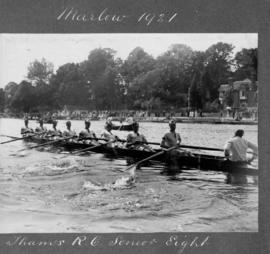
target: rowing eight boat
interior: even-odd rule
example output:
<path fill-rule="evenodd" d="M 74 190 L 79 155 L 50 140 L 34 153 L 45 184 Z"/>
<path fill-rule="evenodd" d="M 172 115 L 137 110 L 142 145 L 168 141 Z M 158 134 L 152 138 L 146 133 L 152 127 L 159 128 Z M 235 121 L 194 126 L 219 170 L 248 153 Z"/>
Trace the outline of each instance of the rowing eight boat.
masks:
<path fill-rule="evenodd" d="M 178 154 L 177 159 L 181 168 L 190 169 L 197 169 L 207 171 L 219 171 L 238 174 L 254 175 L 258 175 L 258 169 L 257 169 L 246 163 L 242 162 L 233 162 L 226 159 L 222 156 L 206 155 L 205 154 L 193 153 L 192 154 L 183 152 Z M 151 156 L 161 151 L 161 149 L 156 149 L 152 151 L 145 151 L 132 149 L 128 149 L 124 147 L 114 147 L 114 148 L 106 146 L 98 146 L 90 150 L 93 152 L 111 155 L 119 157 L 127 157 L 134 158 L 137 160 L 143 159 Z M 69 151 L 80 149 L 86 149 L 95 145 L 78 141 L 69 141 L 65 140 L 52 144 L 55 146 L 61 147 Z M 51 140 L 47 138 L 33 137 L 27 137 L 24 141 L 39 143 L 45 143 Z M 154 158 L 155 161 L 166 162 L 167 158 L 166 154 L 162 154 Z"/>

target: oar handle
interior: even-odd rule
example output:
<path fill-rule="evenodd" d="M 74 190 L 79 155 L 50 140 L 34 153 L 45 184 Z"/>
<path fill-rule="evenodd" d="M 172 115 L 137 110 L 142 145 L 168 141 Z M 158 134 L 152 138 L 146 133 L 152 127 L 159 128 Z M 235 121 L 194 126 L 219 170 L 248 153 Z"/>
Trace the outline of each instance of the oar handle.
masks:
<path fill-rule="evenodd" d="M 107 145 L 107 144 L 115 142 L 116 141 L 108 141 L 108 142 L 101 144 L 96 145 L 91 147 L 79 150 L 73 153 L 70 154 L 72 155 L 74 155 L 79 154 L 83 152 L 89 151 L 95 148 L 105 145 Z M 69 154 L 67 155 L 66 155 L 62 157 L 59 158 L 62 159 L 68 156 L 69 156 Z"/>
<path fill-rule="evenodd" d="M 136 167 L 140 164 L 147 161 L 152 159 L 158 156 L 164 154 L 162 153 L 168 152 L 172 150 L 177 148 L 179 146 L 173 146 L 173 147 L 166 149 L 164 149 L 164 150 L 154 154 L 134 164 L 125 169 L 125 171 L 126 171 L 134 167 L 135 165 Z"/>
<path fill-rule="evenodd" d="M 47 142 L 46 142 L 42 144 L 37 145 L 22 149 L 17 152 L 19 152 L 29 149 L 31 149 L 47 145 L 55 143 L 69 139 L 73 138 L 74 137 L 76 136 L 71 136 L 69 137 L 63 138 Z M 51 137 L 53 136 L 48 136 Z"/>
<path fill-rule="evenodd" d="M 27 139 L 25 138 L 37 136 L 42 134 L 44 133 L 37 133 L 39 134 L 34 134 L 22 137 L 15 137 L 11 136 L 3 135 L 0 136 L 10 137 L 8 138 L 13 138 L 13 140 L 5 141 L 0 143 L 0 144 L 4 144 L 14 142 L 20 140 Z"/>
<path fill-rule="evenodd" d="M 180 147 L 185 148 L 193 149 L 204 150 L 215 151 L 219 151 L 223 152 L 224 150 L 220 148 L 216 148 L 208 147 L 198 146 L 184 145 L 180 145 Z M 155 142 L 140 142 L 143 144 L 155 145 L 159 145 L 159 147 L 161 143 Z M 106 139 L 100 138 L 89 138 L 91 137 L 85 139 L 105 140 Z M 122 139 L 118 139 L 117 141 L 122 142 L 127 142 L 127 141 Z"/>

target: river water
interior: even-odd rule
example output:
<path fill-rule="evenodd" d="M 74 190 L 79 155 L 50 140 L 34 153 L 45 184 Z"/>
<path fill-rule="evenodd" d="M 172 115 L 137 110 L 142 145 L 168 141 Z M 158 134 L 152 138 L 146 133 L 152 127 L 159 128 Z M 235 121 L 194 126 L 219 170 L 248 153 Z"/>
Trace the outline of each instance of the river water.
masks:
<path fill-rule="evenodd" d="M 62 151 L 46 147 L 16 152 L 30 145 L 22 141 L 18 141 L 0 145 L 0 198 L 1 202 L 0 211 L 0 233 L 40 232 L 141 232 L 237 232 L 258 231 L 258 186 L 256 177 L 250 177 L 247 184 L 226 184 L 226 174 L 217 172 L 192 170 L 185 171 L 175 180 L 160 173 L 164 165 L 156 165 L 144 167 L 136 172 L 136 182 L 130 185 L 125 183 L 129 174 L 118 171 L 127 168 L 127 162 L 122 159 L 108 158 L 101 154 L 90 153 L 83 156 L 68 155 L 64 158 Z M 183 144 L 199 146 L 208 146 L 222 148 L 226 140 L 231 137 L 236 129 L 241 128 L 245 130 L 245 137 L 257 145 L 257 126 L 218 125 L 204 124 L 186 124 L 178 123 L 177 130 L 181 135 Z M 140 130 L 149 141 L 160 142 L 162 136 L 168 129 L 168 123 L 140 123 Z M 23 119 L 0 119 L 0 134 L 15 136 L 20 136 L 20 129 L 23 125 Z M 98 136 L 102 133 L 104 121 L 93 121 L 91 127 Z M 85 127 L 83 121 L 73 121 L 72 128 L 78 132 Z M 114 131 L 121 138 L 126 138 L 127 132 Z M 58 121 L 58 127 L 63 130 L 65 126 L 65 121 Z M 29 126 L 33 128 L 37 126 L 36 121 L 30 121 Z M 5 141 L 9 138 L 1 137 L 0 141 Z M 51 128 L 50 124 L 45 127 Z"/>

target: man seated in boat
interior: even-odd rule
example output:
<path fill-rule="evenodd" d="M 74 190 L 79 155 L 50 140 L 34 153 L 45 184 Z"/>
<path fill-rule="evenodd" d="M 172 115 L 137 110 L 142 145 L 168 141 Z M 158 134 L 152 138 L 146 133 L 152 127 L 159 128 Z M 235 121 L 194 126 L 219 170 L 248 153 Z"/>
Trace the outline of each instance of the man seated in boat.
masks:
<path fill-rule="evenodd" d="M 161 147 L 166 148 L 168 148 L 176 146 L 180 146 L 181 140 L 180 134 L 176 132 L 176 123 L 173 119 L 169 121 L 170 132 L 166 133 L 163 137 L 161 143 Z"/>
<path fill-rule="evenodd" d="M 234 137 L 228 140 L 225 145 L 224 148 L 224 152 L 225 156 L 228 160 L 224 162 L 223 166 L 234 169 L 233 167 L 235 167 L 235 172 L 232 173 L 234 174 L 228 174 L 227 177 L 227 183 L 247 184 L 247 178 L 245 175 L 237 173 L 237 168 L 242 166 L 246 167 L 245 166 L 253 161 L 256 157 L 258 153 L 258 147 L 252 143 L 248 141 L 243 138 L 244 132 L 244 130 L 240 129 L 238 129 L 235 133 Z M 249 158 L 247 158 L 247 151 L 248 149 L 252 150 L 252 156 Z"/>
<path fill-rule="evenodd" d="M 176 132 L 176 123 L 174 119 L 171 119 L 169 122 L 170 132 L 166 133 L 163 137 L 160 146 L 167 149 L 172 147 L 176 147 L 176 148 L 167 153 L 166 164 L 167 167 L 165 171 L 167 171 L 168 174 L 173 175 L 181 171 L 179 171 L 181 167 L 179 158 L 184 152 L 178 149 L 177 148 L 179 145 L 180 147 L 181 139 L 180 134 Z"/>
<path fill-rule="evenodd" d="M 62 136 L 62 133 L 59 129 L 55 128 L 57 127 L 57 122 L 55 119 L 53 122 L 53 129 L 49 130 L 47 133 L 48 136 L 58 137 Z"/>
<path fill-rule="evenodd" d="M 104 128 L 105 129 L 101 136 L 103 138 L 107 141 L 105 142 L 111 142 L 106 146 L 110 147 L 114 147 L 119 145 L 120 144 L 116 144 L 116 143 L 119 138 L 111 132 L 112 130 L 112 125 L 111 121 L 106 121 Z"/>
<path fill-rule="evenodd" d="M 71 139 L 77 137 L 77 135 L 75 131 L 73 130 L 71 130 L 71 121 L 68 120 L 66 123 L 66 125 L 67 129 L 63 132 L 62 136 L 65 138 L 70 137 Z"/>
<path fill-rule="evenodd" d="M 133 116 L 130 114 L 128 114 L 126 120 L 126 122 L 130 125 L 134 124 L 135 122 Z"/>
<path fill-rule="evenodd" d="M 91 124 L 90 120 L 86 119 L 88 120 L 85 120 L 85 129 L 79 133 L 79 139 L 83 141 L 85 144 L 86 142 L 91 143 L 96 145 L 98 144 L 95 139 L 97 139 L 96 134 L 92 131 L 90 129 Z"/>
<path fill-rule="evenodd" d="M 138 122 L 134 122 L 133 127 L 133 133 L 128 134 L 127 138 L 127 142 L 126 147 L 129 148 L 139 150 L 149 151 L 153 151 L 153 149 L 147 145 L 147 141 L 144 135 L 143 135 L 138 132 L 139 130 L 139 124 Z"/>
<path fill-rule="evenodd" d="M 28 118 L 25 118 L 24 122 L 25 126 L 26 127 L 21 128 L 21 133 L 23 136 L 27 136 L 32 134 L 33 133 L 34 133 L 33 129 L 29 127 L 28 126 L 29 121 Z"/>
<path fill-rule="evenodd" d="M 43 126 L 43 121 L 44 120 L 40 119 L 39 124 L 40 124 L 35 130 L 36 133 L 45 134 L 47 132 L 47 128 Z"/>
<path fill-rule="evenodd" d="M 235 133 L 234 137 L 228 140 L 225 145 L 224 147 L 224 151 L 225 157 L 229 159 L 234 162 L 239 162 L 250 163 L 257 156 L 258 152 L 258 147 L 252 143 L 248 141 L 243 138 L 244 132 L 244 130 L 240 129 L 235 132 Z M 252 150 L 253 154 L 253 156 L 252 157 L 248 159 L 247 156 L 247 151 L 248 149 Z"/>

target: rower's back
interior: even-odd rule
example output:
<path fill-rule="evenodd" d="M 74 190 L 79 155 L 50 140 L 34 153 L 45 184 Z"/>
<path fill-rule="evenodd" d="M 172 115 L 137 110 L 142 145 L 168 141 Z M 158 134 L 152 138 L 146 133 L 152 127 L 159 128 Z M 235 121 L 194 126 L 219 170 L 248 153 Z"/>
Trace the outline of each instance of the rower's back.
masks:
<path fill-rule="evenodd" d="M 230 160 L 233 161 L 247 161 L 247 149 L 249 148 L 253 150 L 256 154 L 258 152 L 258 148 L 255 145 L 241 137 L 237 136 L 236 136 L 227 141 L 224 148 L 226 152 L 226 150 L 232 151 L 231 152 L 231 156 Z"/>

